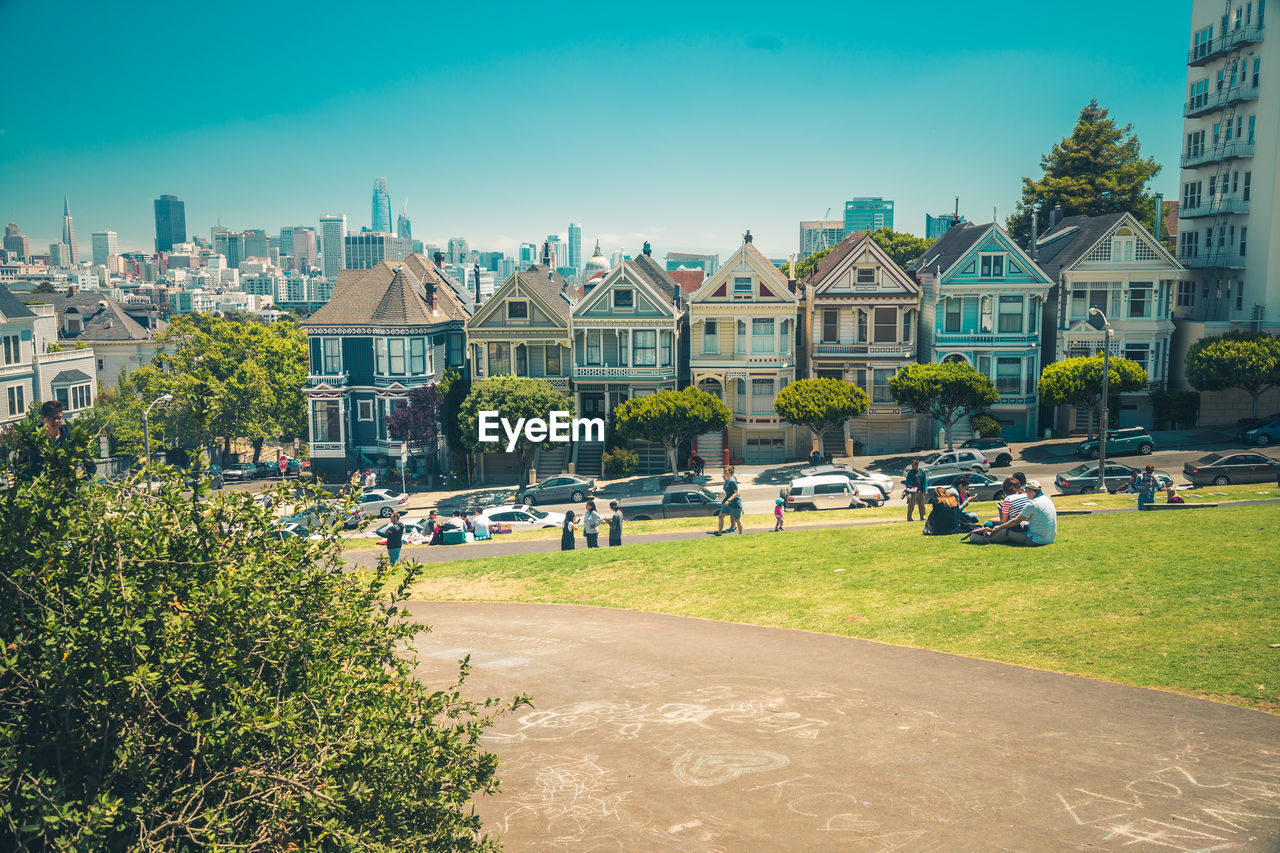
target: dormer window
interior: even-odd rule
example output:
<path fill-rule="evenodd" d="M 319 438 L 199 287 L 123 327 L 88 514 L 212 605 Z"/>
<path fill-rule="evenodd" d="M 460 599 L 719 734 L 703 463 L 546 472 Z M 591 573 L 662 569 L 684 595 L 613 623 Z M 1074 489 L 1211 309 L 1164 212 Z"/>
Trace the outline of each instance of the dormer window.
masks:
<path fill-rule="evenodd" d="M 634 291 L 630 289 L 618 289 L 613 291 L 613 308 L 618 309 L 630 310 L 634 308 L 635 304 L 634 297 Z"/>
<path fill-rule="evenodd" d="M 519 300 L 511 300 L 507 302 L 507 319 L 510 321 L 527 322 L 529 315 L 529 307 L 527 301 Z"/>
<path fill-rule="evenodd" d="M 732 297 L 735 300 L 748 300 L 752 298 L 752 279 L 749 277 L 734 277 Z"/>
<path fill-rule="evenodd" d="M 861 285 L 874 285 L 876 282 L 876 271 L 874 267 L 865 267 L 856 269 L 856 284 Z"/>
<path fill-rule="evenodd" d="M 1004 278 L 1005 257 L 1004 254 L 984 254 L 980 256 L 980 277 L 985 278 Z"/>
<path fill-rule="evenodd" d="M 1133 261 L 1135 256 L 1135 246 L 1136 240 L 1133 236 L 1127 237 L 1121 237 L 1119 236 L 1112 239 L 1112 254 L 1111 256 L 1113 261 Z"/>

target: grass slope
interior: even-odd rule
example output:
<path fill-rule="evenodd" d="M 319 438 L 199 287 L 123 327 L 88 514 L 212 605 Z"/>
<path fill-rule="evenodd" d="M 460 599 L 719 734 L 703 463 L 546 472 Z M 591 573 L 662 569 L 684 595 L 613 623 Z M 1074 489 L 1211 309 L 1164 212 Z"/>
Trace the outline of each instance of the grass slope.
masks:
<path fill-rule="evenodd" d="M 1280 505 L 1224 507 L 1218 510 L 1062 517 L 1058 543 L 1043 549 L 968 546 L 955 537 L 925 537 L 901 525 L 796 531 L 628 546 L 624 548 L 471 560 L 427 566 L 412 595 L 419 599 L 547 602 L 615 607 L 807 630 L 930 649 L 1197 695 L 1270 711 L 1280 711 L 1280 650 L 1268 646 L 1280 642 L 1280 563 L 1275 554 Z"/>

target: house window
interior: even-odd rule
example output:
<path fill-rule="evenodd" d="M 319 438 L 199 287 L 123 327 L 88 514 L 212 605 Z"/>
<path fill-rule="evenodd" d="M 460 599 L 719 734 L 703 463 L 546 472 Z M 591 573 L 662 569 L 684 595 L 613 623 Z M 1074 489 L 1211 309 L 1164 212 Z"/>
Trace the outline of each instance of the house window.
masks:
<path fill-rule="evenodd" d="M 21 362 L 21 352 L 20 337 L 17 335 L 7 335 L 3 337 L 4 365 L 16 364 Z"/>
<path fill-rule="evenodd" d="M 1021 359 L 1015 358 L 996 358 L 996 386 L 999 393 L 1012 394 L 1020 393 L 1021 385 Z"/>
<path fill-rule="evenodd" d="M 342 371 L 341 338 L 321 338 L 322 354 L 322 375 L 330 376 L 339 375 Z"/>
<path fill-rule="evenodd" d="M 1184 258 L 1194 258 L 1198 257 L 1199 242 L 1199 232 L 1187 231 L 1179 235 L 1182 241 L 1181 256 Z"/>
<path fill-rule="evenodd" d="M 718 333 L 718 325 L 716 320 L 705 320 L 703 326 L 702 349 L 703 354 L 718 354 L 719 350 Z"/>
<path fill-rule="evenodd" d="M 838 311 L 834 310 L 824 310 L 822 318 L 822 343 L 836 343 L 838 340 Z"/>
<path fill-rule="evenodd" d="M 779 352 L 785 354 L 790 353 L 791 349 L 792 335 L 790 327 L 790 320 L 785 319 L 781 321 L 779 328 Z"/>
<path fill-rule="evenodd" d="M 856 272 L 856 283 L 859 285 L 874 285 L 876 282 L 876 271 L 874 267 L 866 267 L 864 268 L 858 268 Z"/>
<path fill-rule="evenodd" d="M 59 387 L 54 389 L 55 398 L 63 404 L 65 410 L 74 411 L 88 407 L 90 398 L 90 385 L 85 385 Z"/>
<path fill-rule="evenodd" d="M 1130 237 L 1112 239 L 1112 261 L 1134 261 L 1135 238 Z"/>
<path fill-rule="evenodd" d="M 746 322 L 742 320 L 737 320 L 737 348 L 736 352 L 739 354 L 745 354 L 746 350 Z"/>
<path fill-rule="evenodd" d="M 428 371 L 425 341 L 423 338 L 409 338 L 410 350 L 410 373 L 417 376 L 425 375 Z"/>
<path fill-rule="evenodd" d="M 8 397 L 8 412 L 10 416 L 20 416 L 25 414 L 26 407 L 25 400 L 25 387 L 20 385 L 9 386 L 7 393 Z"/>
<path fill-rule="evenodd" d="M 315 400 L 313 404 L 313 433 L 312 438 L 314 442 L 327 442 L 334 443 L 343 441 L 342 430 L 341 405 L 339 400 Z"/>
<path fill-rule="evenodd" d="M 752 279 L 749 277 L 735 277 L 733 284 L 732 298 L 736 300 L 752 299 Z"/>
<path fill-rule="evenodd" d="M 545 373 L 549 376 L 559 376 L 561 373 L 561 348 L 557 345 L 546 345 L 545 350 Z"/>
<path fill-rule="evenodd" d="M 357 400 L 357 420 L 364 422 L 371 422 L 374 418 L 373 402 L 370 400 Z"/>
<path fill-rule="evenodd" d="M 1132 282 L 1130 286 L 1130 295 L 1129 318 L 1146 318 L 1151 316 L 1152 300 L 1152 284 L 1148 282 Z"/>
<path fill-rule="evenodd" d="M 657 332 L 653 330 L 636 330 L 633 334 L 634 358 L 634 365 L 640 367 L 657 366 Z"/>
<path fill-rule="evenodd" d="M 890 307 L 876 307 L 874 311 L 874 343 L 896 343 L 898 322 L 897 309 Z"/>
<path fill-rule="evenodd" d="M 741 379 L 736 380 L 735 409 L 736 414 L 745 414 L 747 402 L 747 390 L 745 381 Z"/>
<path fill-rule="evenodd" d="M 774 320 L 770 318 L 754 318 L 752 322 L 752 353 L 775 353 L 774 338 Z"/>
<path fill-rule="evenodd" d="M 98 357 L 97 362 L 97 369 L 99 372 L 104 371 L 105 367 L 104 366 L 104 359 Z"/>
<path fill-rule="evenodd" d="M 774 380 L 766 378 L 754 378 L 751 384 L 751 414 L 768 414 L 773 412 Z"/>
<path fill-rule="evenodd" d="M 399 376 L 405 375 L 406 370 L 405 349 L 405 339 L 401 338 L 392 338 L 388 340 L 389 356 L 389 374 Z"/>
<path fill-rule="evenodd" d="M 983 278 L 1002 278 L 1004 275 L 1004 254 L 985 254 L 981 256 L 980 264 L 981 270 L 979 275 Z"/>
<path fill-rule="evenodd" d="M 1070 316 L 1071 320 L 1081 320 L 1087 318 L 1087 292 L 1079 290 L 1074 290 L 1071 294 L 1071 307 Z"/>
<path fill-rule="evenodd" d="M 527 321 L 529 315 L 528 302 L 521 300 L 511 300 L 507 302 L 507 317 L 508 321 Z"/>
<path fill-rule="evenodd" d="M 66 316 L 67 334 L 77 334 L 84 330 L 83 329 L 81 318 L 77 315 L 69 315 Z"/>
<path fill-rule="evenodd" d="M 1242 200 L 1247 201 L 1250 199 L 1251 189 L 1251 172 L 1245 172 L 1243 180 Z"/>
<path fill-rule="evenodd" d="M 1240 230 L 1239 255 L 1242 257 L 1246 256 L 1247 230 L 1247 226 L 1242 226 Z"/>
<path fill-rule="evenodd" d="M 511 375 L 511 359 L 510 344 L 506 342 L 489 342 L 487 346 L 488 350 L 488 355 L 487 359 L 489 376 Z"/>
<path fill-rule="evenodd" d="M 1177 305 L 1180 307 L 1193 307 L 1195 302 L 1195 295 L 1194 282 L 1188 281 L 1179 281 L 1177 288 Z"/>
<path fill-rule="evenodd" d="M 586 363 L 589 365 L 599 365 L 602 361 L 602 332 L 597 330 L 588 330 L 586 333 Z"/>
<path fill-rule="evenodd" d="M 868 317 L 865 311 L 858 309 L 857 314 L 857 341 L 861 343 L 867 342 L 868 336 Z"/>
<path fill-rule="evenodd" d="M 1253 145 L 1255 141 L 1255 135 L 1256 115 L 1250 115 L 1248 125 L 1248 136 L 1247 143 Z"/>
<path fill-rule="evenodd" d="M 895 401 L 890 388 L 889 382 L 896 372 L 892 369 L 873 369 L 872 374 L 873 383 L 872 396 L 872 403 L 891 403 Z"/>
<path fill-rule="evenodd" d="M 854 371 L 854 379 L 853 384 L 865 391 L 867 390 L 867 370 L 864 368 L 859 368 Z"/>
<path fill-rule="evenodd" d="M 1139 344 L 1127 344 L 1125 347 L 1125 358 L 1138 364 L 1145 370 L 1149 369 L 1148 360 L 1150 345 L 1145 343 Z"/>
<path fill-rule="evenodd" d="M 451 332 L 446 339 L 446 349 L 448 366 L 453 367 L 462 367 L 465 363 L 464 359 L 465 345 L 465 335 L 460 332 Z"/>
<path fill-rule="evenodd" d="M 961 329 L 961 300 L 953 298 L 949 298 L 946 302 L 945 308 L 944 331 L 950 333 L 958 333 Z"/>
<path fill-rule="evenodd" d="M 1109 289 L 1092 289 L 1089 294 L 1089 309 L 1096 309 L 1104 314 L 1108 312 L 1108 299 Z"/>
<path fill-rule="evenodd" d="M 673 341 L 674 337 L 672 333 L 667 331 L 663 331 L 661 337 L 662 346 L 661 359 L 661 365 L 668 367 L 673 365 Z"/>
<path fill-rule="evenodd" d="M 1192 209 L 1200 206 L 1201 200 L 1202 182 L 1198 181 L 1194 181 L 1184 184 L 1183 209 Z"/>
<path fill-rule="evenodd" d="M 619 289 L 613 291 L 613 307 L 616 309 L 630 309 L 634 308 L 634 291 L 630 289 Z"/>
<path fill-rule="evenodd" d="M 1024 324 L 1024 298 L 1020 296 L 1000 296 L 999 301 L 998 329 L 999 333 L 1022 333 Z"/>
<path fill-rule="evenodd" d="M 514 347 L 515 365 L 515 376 L 528 376 L 527 345 L 519 344 Z"/>
<path fill-rule="evenodd" d="M 914 325 L 915 319 L 913 311 L 905 311 L 902 315 L 902 337 L 901 339 L 904 344 L 912 342 L 912 330 Z"/>

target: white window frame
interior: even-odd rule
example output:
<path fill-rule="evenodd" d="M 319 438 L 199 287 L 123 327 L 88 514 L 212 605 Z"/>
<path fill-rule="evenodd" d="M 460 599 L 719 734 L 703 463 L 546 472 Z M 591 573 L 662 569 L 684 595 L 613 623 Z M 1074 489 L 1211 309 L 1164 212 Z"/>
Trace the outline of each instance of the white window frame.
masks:
<path fill-rule="evenodd" d="M 750 411 L 753 415 L 774 413 L 773 404 L 776 394 L 776 382 L 773 378 L 753 377 L 750 386 L 750 394 L 751 398 Z"/>
<path fill-rule="evenodd" d="M 752 318 L 751 331 L 751 354 L 776 354 L 776 343 L 775 338 L 776 328 L 775 319 L 771 317 L 759 318 Z"/>
<path fill-rule="evenodd" d="M 738 301 L 747 301 L 754 298 L 754 280 L 751 276 L 745 277 L 735 276 L 732 281 L 731 288 L 731 299 Z M 746 283 L 746 290 L 740 290 L 740 285 Z"/>
<path fill-rule="evenodd" d="M 719 354 L 719 342 L 718 321 L 714 319 L 708 319 L 703 322 L 702 345 L 702 354 Z"/>
<path fill-rule="evenodd" d="M 361 422 L 372 422 L 374 419 L 374 405 L 372 400 L 357 400 L 357 420 Z"/>
<path fill-rule="evenodd" d="M 635 290 L 631 288 L 615 288 L 611 293 L 611 306 L 613 310 L 624 311 L 634 311 L 636 307 Z M 630 304 L 619 304 L 618 297 L 624 293 L 630 297 Z"/>
<path fill-rule="evenodd" d="M 1006 253 L 979 253 L 979 278 L 988 278 L 999 279 L 1005 277 L 1006 265 Z"/>
<path fill-rule="evenodd" d="M 632 363 L 638 367 L 656 367 L 658 363 L 658 337 L 657 330 L 647 329 L 636 329 L 631 337 L 633 359 Z"/>
<path fill-rule="evenodd" d="M 516 325 L 527 325 L 529 321 L 530 308 L 529 301 L 524 299 L 508 299 L 506 302 L 506 321 L 511 324 Z M 518 306 L 524 310 L 524 316 L 517 316 L 512 313 L 512 309 Z"/>

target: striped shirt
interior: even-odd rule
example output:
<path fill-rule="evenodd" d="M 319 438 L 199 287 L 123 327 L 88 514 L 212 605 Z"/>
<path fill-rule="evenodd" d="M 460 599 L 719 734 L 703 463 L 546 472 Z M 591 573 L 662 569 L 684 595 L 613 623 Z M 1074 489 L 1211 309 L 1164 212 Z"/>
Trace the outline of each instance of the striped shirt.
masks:
<path fill-rule="evenodd" d="M 1019 493 L 1007 496 L 1001 504 L 1001 516 L 1006 520 L 1020 517 L 1024 508 L 1028 502 L 1028 496 L 1024 491 Z"/>

